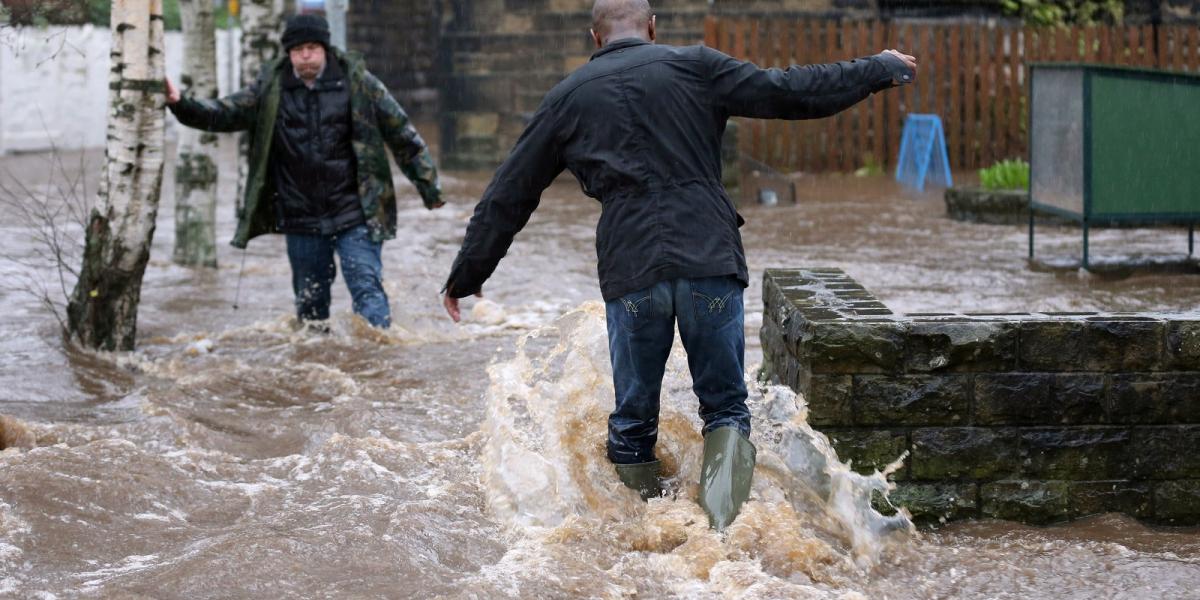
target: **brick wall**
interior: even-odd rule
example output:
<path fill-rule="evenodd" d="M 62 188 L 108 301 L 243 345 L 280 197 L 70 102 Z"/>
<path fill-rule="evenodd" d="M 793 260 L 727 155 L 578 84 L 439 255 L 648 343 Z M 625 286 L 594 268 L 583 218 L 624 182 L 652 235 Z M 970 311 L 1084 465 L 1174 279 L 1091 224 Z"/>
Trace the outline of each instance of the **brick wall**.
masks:
<path fill-rule="evenodd" d="M 347 46 L 364 54 L 368 68 L 394 93 L 410 115 L 417 119 L 432 119 L 436 115 L 438 95 L 437 62 L 441 39 L 442 3 L 416 0 L 353 0 L 347 19 Z"/>
<path fill-rule="evenodd" d="M 949 314 L 894 314 L 855 281 L 837 269 L 768 270 L 764 278 L 764 323 L 761 331 L 766 375 L 804 394 L 810 406 L 809 423 L 829 436 L 840 456 L 862 470 L 881 469 L 907 451 L 906 465 L 895 475 L 898 486 L 892 501 L 909 508 L 917 519 L 993 517 L 1041 524 L 1103 512 L 1123 512 L 1155 523 L 1200 524 L 1200 420 L 1200 314 L 1089 313 Z"/>
<path fill-rule="evenodd" d="M 439 73 L 441 161 L 447 168 L 470 169 L 491 169 L 499 164 L 510 150 L 544 95 L 570 72 L 587 62 L 594 49 L 588 33 L 592 0 L 461 0 L 451 3 L 442 38 L 441 69 Z M 704 41 L 704 17 L 714 11 L 846 11 L 830 0 L 756 0 L 719 2 L 711 7 L 706 0 L 662 0 L 651 3 L 657 16 L 659 42 L 684 46 Z"/>

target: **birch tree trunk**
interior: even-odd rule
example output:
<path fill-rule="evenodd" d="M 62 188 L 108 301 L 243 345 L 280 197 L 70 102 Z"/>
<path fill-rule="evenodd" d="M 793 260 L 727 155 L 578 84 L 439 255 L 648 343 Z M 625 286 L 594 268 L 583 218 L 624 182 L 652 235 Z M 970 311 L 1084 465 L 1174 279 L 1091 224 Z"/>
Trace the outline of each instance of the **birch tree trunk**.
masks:
<path fill-rule="evenodd" d="M 175 219 L 176 235 L 173 259 L 178 265 L 216 267 L 217 262 L 215 229 L 218 169 L 218 135 L 181 126 L 175 171 Z M 182 88 L 196 98 L 215 99 L 218 93 L 216 73 L 216 41 L 212 1 L 208 0 L 179 0 L 184 38 L 184 71 L 181 77 Z"/>
<path fill-rule="evenodd" d="M 88 347 L 106 350 L 132 350 L 135 344 L 137 311 L 143 275 L 149 258 L 162 181 L 165 107 L 162 0 L 113 0 L 111 16 L 112 40 L 106 156 L 97 202 L 90 215 L 79 279 L 68 305 L 68 327 L 71 335 Z"/>
<path fill-rule="evenodd" d="M 281 54 L 280 41 L 282 32 L 284 8 L 284 0 L 244 0 L 240 5 L 240 22 L 242 31 L 240 69 L 243 88 L 253 84 L 260 73 L 263 66 Z M 241 215 L 244 200 L 245 183 L 248 176 L 248 161 L 250 138 L 249 133 L 244 133 L 239 136 L 239 150 L 236 202 Z"/>

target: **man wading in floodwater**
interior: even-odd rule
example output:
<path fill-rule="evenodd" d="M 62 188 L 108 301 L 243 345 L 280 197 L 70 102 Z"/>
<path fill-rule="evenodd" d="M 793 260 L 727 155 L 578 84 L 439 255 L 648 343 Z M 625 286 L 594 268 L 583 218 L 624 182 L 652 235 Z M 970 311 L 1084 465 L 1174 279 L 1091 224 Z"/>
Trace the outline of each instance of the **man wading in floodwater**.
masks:
<path fill-rule="evenodd" d="M 596 239 L 600 285 L 604 297 L 616 399 L 609 421 L 607 452 L 622 482 L 646 498 L 660 495 L 659 464 L 655 457 L 661 382 L 677 324 L 688 359 L 704 425 L 704 460 L 699 500 L 715 529 L 725 529 L 749 494 L 756 450 L 749 441 L 750 415 L 745 403 L 743 293 L 749 279 L 739 230 L 742 221 L 721 185 L 720 145 L 728 117 L 803 119 L 831 116 L 881 90 L 914 80 L 916 59 L 892 50 L 848 62 L 764 70 L 708 48 L 655 45 L 655 19 L 646 0 L 596 0 L 592 33 L 597 49 L 590 60 L 549 92 L 478 204 L 446 284 L 444 306 L 455 321 L 460 320 L 459 298 L 478 293 L 538 204 L 543 190 L 566 168 L 574 174 L 587 194 L 603 203 Z"/>
<path fill-rule="evenodd" d="M 381 244 L 396 235 L 396 198 L 385 146 L 390 148 L 402 172 L 413 182 L 429 210 L 444 205 L 433 158 L 402 108 L 356 54 L 343 53 L 330 46 L 330 32 L 324 17 L 305 14 L 290 18 L 281 40 L 287 55 L 267 65 L 254 85 L 218 101 L 184 98 L 168 80 L 168 107 L 183 125 L 214 132 L 251 130 L 250 169 L 233 245 L 244 249 L 249 239 L 265 233 L 285 233 L 299 322 L 328 320 L 331 286 L 336 274 L 334 255 L 338 255 L 355 312 L 376 327 L 390 327 L 390 309 L 382 281 Z"/>

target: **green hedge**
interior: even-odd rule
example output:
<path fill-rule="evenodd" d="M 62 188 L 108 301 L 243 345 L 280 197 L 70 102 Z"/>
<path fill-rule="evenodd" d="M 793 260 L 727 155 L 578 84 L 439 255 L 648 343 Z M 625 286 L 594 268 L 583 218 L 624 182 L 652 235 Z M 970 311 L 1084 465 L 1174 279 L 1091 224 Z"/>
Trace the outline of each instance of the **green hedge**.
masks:
<path fill-rule="evenodd" d="M 110 26 L 111 0 L 40 0 L 34 2 L 26 3 L 17 8 L 13 8 L 0 5 L 0 24 L 42 27 L 50 25 L 77 25 L 90 23 L 102 27 Z M 176 31 L 181 30 L 181 18 L 178 0 L 163 0 L 164 27 L 168 30 Z M 215 19 L 217 28 L 227 28 L 235 24 L 235 20 L 230 16 L 226 7 L 222 6 L 216 9 Z"/>

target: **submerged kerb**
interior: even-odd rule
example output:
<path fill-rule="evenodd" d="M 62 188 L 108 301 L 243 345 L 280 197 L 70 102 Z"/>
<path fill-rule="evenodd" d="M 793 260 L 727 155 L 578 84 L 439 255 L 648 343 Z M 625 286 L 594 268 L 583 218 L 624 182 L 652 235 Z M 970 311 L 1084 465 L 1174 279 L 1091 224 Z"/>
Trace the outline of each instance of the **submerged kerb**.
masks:
<path fill-rule="evenodd" d="M 764 319 L 761 334 L 766 376 L 804 395 L 810 407 L 809 422 L 828 436 L 840 456 L 865 473 L 882 468 L 908 450 L 907 464 L 894 475 L 899 487 L 890 497 L 920 520 L 998 518 L 1038 524 L 1072 519 L 1096 513 L 1121 512 L 1151 522 L 1181 525 L 1200 524 L 1200 454 L 1180 450 L 1200 447 L 1200 313 L 1132 313 L 894 314 L 842 270 L 815 269 L 768 269 L 764 276 Z"/>

